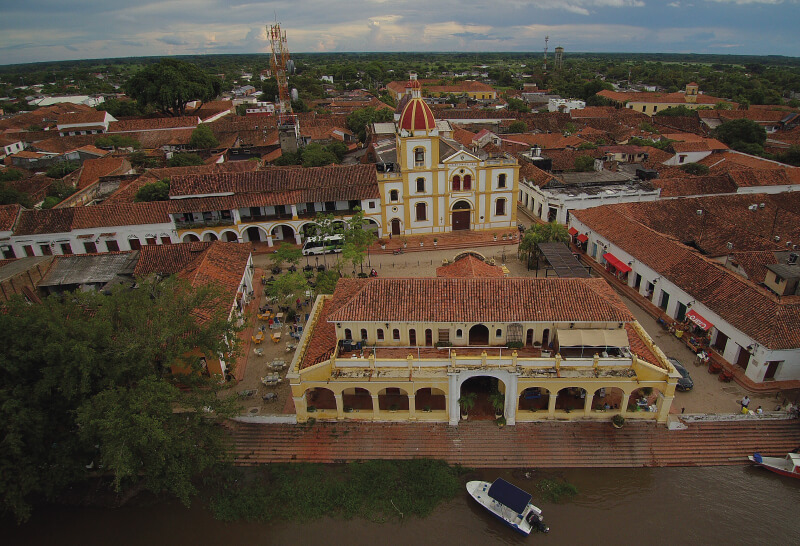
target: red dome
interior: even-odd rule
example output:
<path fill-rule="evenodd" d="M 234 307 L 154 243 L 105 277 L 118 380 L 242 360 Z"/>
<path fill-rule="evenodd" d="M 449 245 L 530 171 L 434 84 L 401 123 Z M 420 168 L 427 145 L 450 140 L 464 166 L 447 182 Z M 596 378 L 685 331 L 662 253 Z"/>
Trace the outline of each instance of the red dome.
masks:
<path fill-rule="evenodd" d="M 408 103 L 401 114 L 399 122 L 399 128 L 411 131 L 422 130 L 429 131 L 435 128 L 435 120 L 432 112 L 429 106 L 420 98 L 413 98 Z"/>

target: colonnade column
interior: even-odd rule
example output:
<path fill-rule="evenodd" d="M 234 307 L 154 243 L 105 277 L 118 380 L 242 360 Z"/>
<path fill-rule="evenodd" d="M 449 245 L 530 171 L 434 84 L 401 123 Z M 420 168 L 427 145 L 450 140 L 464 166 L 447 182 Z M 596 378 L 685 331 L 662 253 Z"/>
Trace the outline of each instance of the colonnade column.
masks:
<path fill-rule="evenodd" d="M 307 405 L 305 395 L 299 396 L 293 396 L 296 414 L 299 422 L 305 422 L 307 419 Z"/>
<path fill-rule="evenodd" d="M 448 374 L 448 392 L 447 401 L 449 413 L 449 424 L 452 426 L 457 426 L 459 421 L 459 408 L 457 400 L 459 396 L 458 381 L 458 375 L 454 373 Z"/>
<path fill-rule="evenodd" d="M 409 418 L 412 420 L 416 420 L 415 394 L 412 394 L 408 396 L 409 409 Z"/>
<path fill-rule="evenodd" d="M 553 419 L 554 415 L 556 406 L 556 402 L 558 394 L 558 391 L 552 392 L 554 391 L 549 391 L 548 410 L 549 417 Z"/>
<path fill-rule="evenodd" d="M 513 374 L 509 374 L 508 384 L 506 385 L 505 400 L 505 409 L 506 425 L 515 425 L 516 414 L 518 402 L 518 396 L 516 395 L 518 387 L 518 379 L 517 375 L 512 373 Z"/>
<path fill-rule="evenodd" d="M 591 415 L 591 411 L 594 395 L 595 394 L 591 394 L 591 396 L 587 390 L 586 393 L 584 408 L 584 415 L 587 416 Z"/>
<path fill-rule="evenodd" d="M 377 420 L 379 417 L 380 410 L 379 405 L 379 396 L 375 394 L 371 394 L 373 409 L 373 419 Z"/>
<path fill-rule="evenodd" d="M 344 418 L 343 403 L 343 396 L 340 392 L 339 394 L 334 394 L 335 400 L 336 401 L 337 417 L 340 420 Z"/>

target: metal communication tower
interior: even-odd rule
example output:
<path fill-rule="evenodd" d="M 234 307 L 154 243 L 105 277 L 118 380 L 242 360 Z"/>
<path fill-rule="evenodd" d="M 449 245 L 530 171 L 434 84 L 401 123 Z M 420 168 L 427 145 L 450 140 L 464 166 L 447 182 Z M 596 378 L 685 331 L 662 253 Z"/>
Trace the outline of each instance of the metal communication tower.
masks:
<path fill-rule="evenodd" d="M 271 67 L 277 81 L 279 95 L 278 108 L 279 116 L 291 116 L 292 112 L 290 93 L 288 88 L 287 67 L 290 61 L 290 57 L 287 42 L 286 33 L 281 31 L 280 24 L 277 23 L 267 28 L 269 38 L 272 52 L 271 60 Z"/>
<path fill-rule="evenodd" d="M 543 72 L 547 70 L 547 58 L 548 46 L 549 36 L 545 36 L 544 58 L 543 68 Z"/>

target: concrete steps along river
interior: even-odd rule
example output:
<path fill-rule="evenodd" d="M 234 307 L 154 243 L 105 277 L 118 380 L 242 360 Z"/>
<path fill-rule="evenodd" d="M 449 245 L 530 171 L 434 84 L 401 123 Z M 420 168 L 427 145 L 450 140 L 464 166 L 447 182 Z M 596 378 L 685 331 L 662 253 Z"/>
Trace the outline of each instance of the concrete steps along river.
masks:
<path fill-rule="evenodd" d="M 800 423 L 796 420 L 758 420 L 746 421 L 690 423 L 687 429 L 671 431 L 651 423 L 627 422 L 622 429 L 616 430 L 608 423 L 526 423 L 500 429 L 491 421 L 468 421 L 451 428 L 448 424 L 355 422 L 318 422 L 313 425 L 255 424 L 231 422 L 230 429 L 235 447 L 235 464 L 246 466 L 276 462 L 307 462 L 330 463 L 370 459 L 432 458 L 476 468 L 513 468 L 694 466 L 744 464 L 746 457 L 756 451 L 768 456 L 782 456 L 800 445 Z"/>

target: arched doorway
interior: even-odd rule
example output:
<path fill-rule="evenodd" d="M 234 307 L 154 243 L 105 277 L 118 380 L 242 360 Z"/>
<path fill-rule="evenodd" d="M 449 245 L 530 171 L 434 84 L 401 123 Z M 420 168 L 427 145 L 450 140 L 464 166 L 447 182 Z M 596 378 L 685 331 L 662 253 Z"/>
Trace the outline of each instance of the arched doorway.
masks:
<path fill-rule="evenodd" d="M 421 388 L 416 391 L 415 402 L 415 408 L 417 412 L 438 411 L 442 411 L 446 410 L 446 395 L 441 389 L 433 388 Z"/>
<path fill-rule="evenodd" d="M 569 387 L 558 390 L 556 401 L 555 410 L 568 412 L 573 411 L 581 411 L 584 409 L 585 399 L 587 394 L 584 388 L 576 387 Z"/>
<path fill-rule="evenodd" d="M 469 339 L 468 341 L 469 345 L 480 346 L 487 346 L 489 343 L 489 328 L 482 324 L 478 324 L 471 327 L 469 331 Z"/>
<path fill-rule="evenodd" d="M 471 229 L 471 206 L 469 202 L 462 200 L 460 200 L 453 205 L 452 212 L 452 231 L 467 230 Z"/>
<path fill-rule="evenodd" d="M 231 231 L 227 231 L 223 233 L 224 237 L 224 240 L 228 242 L 237 242 L 239 241 L 238 234 L 235 232 Z"/>
<path fill-rule="evenodd" d="M 407 393 L 401 388 L 386 388 L 379 391 L 378 396 L 378 401 L 379 409 L 383 411 L 409 411 L 409 398 Z"/>
<path fill-rule="evenodd" d="M 522 391 L 519 397 L 518 404 L 519 411 L 527 411 L 531 412 L 544 411 L 548 411 L 549 403 L 550 393 L 547 389 L 539 387 L 531 387 Z"/>
<path fill-rule="evenodd" d="M 204 241 L 209 242 L 217 241 L 218 239 L 216 233 L 211 232 L 207 232 L 209 233 L 204 234 L 203 239 Z"/>
<path fill-rule="evenodd" d="M 401 233 L 401 223 L 399 219 L 395 218 L 391 220 L 391 231 L 392 235 L 397 235 L 398 237 Z"/>
<path fill-rule="evenodd" d="M 506 389 L 502 381 L 494 377 L 482 376 L 476 376 L 465 380 L 461 385 L 460 396 L 464 398 L 474 398 L 474 405 L 468 411 L 469 418 L 476 420 L 489 420 L 495 418 L 495 409 L 492 403 L 493 395 L 504 392 Z"/>
<path fill-rule="evenodd" d="M 199 242 L 200 238 L 195 234 L 191 233 L 188 233 L 183 236 L 182 242 L 186 243 L 191 242 Z"/>
<path fill-rule="evenodd" d="M 294 229 L 290 226 L 282 224 L 273 228 L 272 233 L 273 240 L 284 241 L 294 243 Z"/>
<path fill-rule="evenodd" d="M 595 390 L 593 398 L 592 407 L 592 411 L 604 412 L 620 412 L 624 405 L 625 395 L 623 391 L 616 387 L 606 387 Z"/>
<path fill-rule="evenodd" d="M 250 242 L 261 242 L 261 233 L 258 227 L 252 226 L 247 228 L 246 232 L 247 240 Z"/>
<path fill-rule="evenodd" d="M 337 408 L 334 394 L 330 389 L 319 387 L 306 390 L 306 400 L 307 408 L 313 407 L 314 409 L 323 410 L 331 410 L 336 411 Z"/>

